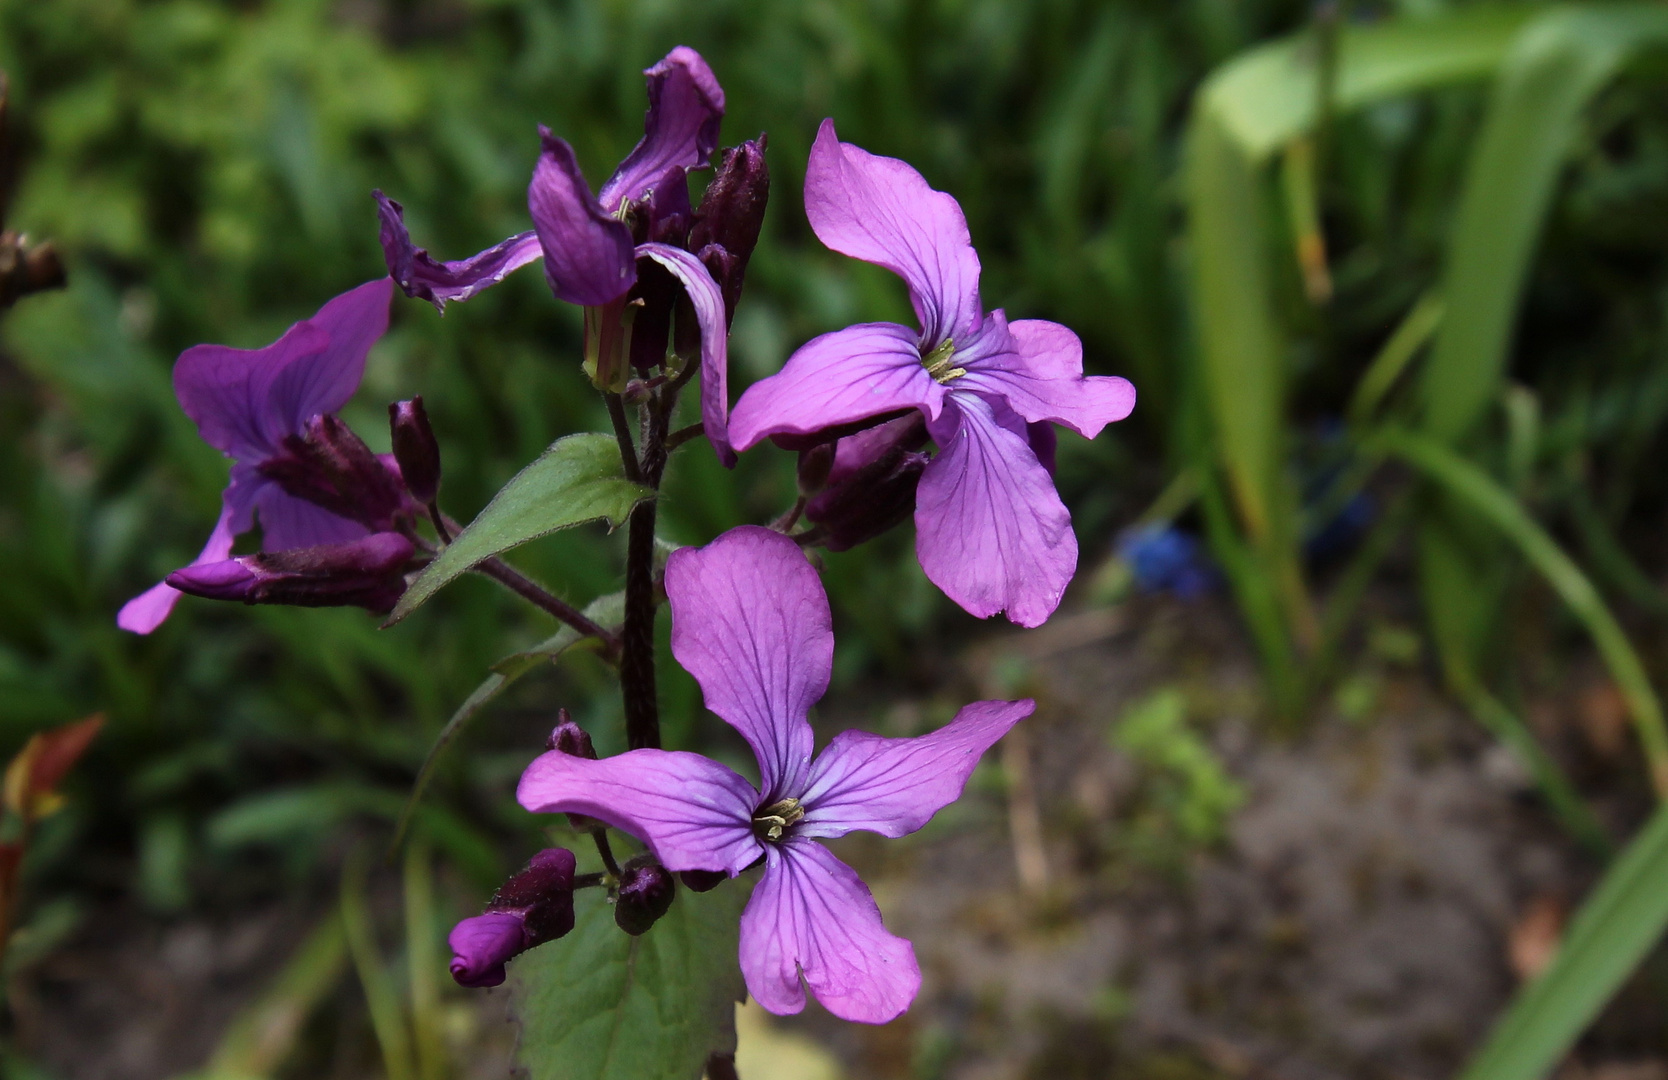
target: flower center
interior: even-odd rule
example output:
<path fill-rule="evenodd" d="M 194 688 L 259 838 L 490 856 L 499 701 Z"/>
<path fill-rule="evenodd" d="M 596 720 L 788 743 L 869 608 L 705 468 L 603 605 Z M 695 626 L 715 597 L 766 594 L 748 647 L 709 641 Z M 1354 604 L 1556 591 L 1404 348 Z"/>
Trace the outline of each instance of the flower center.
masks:
<path fill-rule="evenodd" d="M 805 817 L 805 812 L 797 798 L 786 798 L 758 811 L 753 819 L 754 830 L 761 840 L 780 841 L 785 831 Z"/>
<path fill-rule="evenodd" d="M 954 342 L 948 338 L 923 357 L 921 362 L 931 377 L 941 384 L 946 384 L 968 373 L 964 367 L 951 367 L 954 351 Z"/>

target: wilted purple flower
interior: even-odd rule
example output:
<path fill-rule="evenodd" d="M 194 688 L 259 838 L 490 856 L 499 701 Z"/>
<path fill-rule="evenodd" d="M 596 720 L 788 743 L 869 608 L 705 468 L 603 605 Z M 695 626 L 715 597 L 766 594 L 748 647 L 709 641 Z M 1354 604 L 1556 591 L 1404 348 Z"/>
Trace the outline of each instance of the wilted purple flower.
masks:
<path fill-rule="evenodd" d="M 557 298 L 596 310 L 622 301 L 638 279 L 638 259 L 649 258 L 682 284 L 700 327 L 703 420 L 710 443 L 728 466 L 736 460 L 727 440 L 727 328 L 723 290 L 699 257 L 682 247 L 694 218 L 687 195 L 686 172 L 706 164 L 716 147 L 725 105 L 723 92 L 707 63 L 694 50 L 679 45 L 646 72 L 649 102 L 644 136 L 596 195 L 591 192 L 570 145 L 541 125 L 542 148 L 527 195 L 535 231 L 516 235 L 469 259 L 441 263 L 413 245 L 399 205 L 378 192 L 384 253 L 391 274 L 407 293 L 437 303 L 465 299 L 543 254 L 547 281 Z M 593 315 L 604 336 L 616 335 L 621 311 Z M 595 373 L 602 385 L 625 379 L 622 368 Z"/>
<path fill-rule="evenodd" d="M 311 419 L 340 409 L 358 388 L 368 350 L 386 331 L 393 283 L 380 278 L 330 300 L 315 316 L 292 325 L 278 341 L 262 349 L 244 350 L 218 345 L 196 345 L 181 354 L 173 374 L 176 396 L 205 441 L 233 459 L 230 481 L 224 492 L 219 520 L 193 566 L 227 560 L 235 537 L 253 527 L 257 513 L 263 530 L 263 550 L 274 551 L 350 542 L 368 535 L 366 526 L 290 494 L 260 470 L 262 463 L 286 456 L 285 440 L 304 437 Z M 163 582 L 125 604 L 118 616 L 118 626 L 137 633 L 149 633 L 166 619 L 181 593 Z"/>
<path fill-rule="evenodd" d="M 921 410 L 939 450 L 921 476 L 915 512 L 918 556 L 926 575 L 966 610 L 983 618 L 1004 610 L 1019 625 L 1038 626 L 1054 611 L 1076 567 L 1077 549 L 1068 514 L 1032 441 L 1028 423 L 1059 422 L 1088 437 L 1132 411 L 1135 389 L 1121 377 L 1083 377 L 1080 340 L 1067 327 L 1041 320 L 1008 321 L 1001 310 L 984 314 L 978 289 L 980 266 L 960 207 L 950 195 L 933 190 L 911 166 L 839 142 L 831 119 L 822 125 L 809 160 L 805 193 L 807 216 L 820 240 L 836 251 L 883 266 L 905 278 L 922 330 L 886 323 L 861 324 L 816 338 L 795 352 L 781 372 L 752 386 L 738 402 L 730 425 L 735 447 L 744 450 L 769 435 L 802 435 L 907 408 Z"/>
<path fill-rule="evenodd" d="M 581 812 L 642 838 L 660 864 L 674 872 L 723 870 L 733 876 L 762 859 L 765 870 L 741 918 L 740 960 L 749 991 L 765 1008 L 783 1015 L 804 1008 L 801 977 L 828 1010 L 848 1020 L 882 1023 L 904 1012 L 920 987 L 920 972 L 910 943 L 887 932 L 869 890 L 852 870 L 816 841 L 862 829 L 894 838 L 915 831 L 959 794 L 982 753 L 1032 710 L 1033 702 L 978 702 L 965 707 L 949 725 L 925 737 L 893 739 L 856 731 L 843 731 L 813 761 L 813 735 L 806 713 L 828 688 L 833 651 L 830 608 L 820 581 L 793 541 L 768 529 L 742 526 L 701 549 L 683 548 L 668 559 L 665 582 L 671 608 L 673 654 L 701 685 L 707 707 L 740 731 L 757 755 L 762 782 L 757 788 L 724 766 L 694 753 L 641 749 L 594 762 L 552 751 L 536 759 L 522 777 L 517 798 L 531 812 Z"/>
<path fill-rule="evenodd" d="M 212 599 L 241 601 L 248 604 L 279 604 L 310 607 L 359 606 L 382 615 L 392 610 L 406 589 L 405 574 L 410 567 L 415 548 L 401 533 L 377 532 L 357 541 L 260 553 L 217 562 L 193 564 L 167 576 L 166 584 L 184 593 Z"/>
<path fill-rule="evenodd" d="M 572 888 L 576 860 L 571 851 L 559 847 L 541 850 L 521 872 L 510 878 L 492 899 L 483 914 L 459 921 L 448 938 L 455 955 L 449 967 L 456 982 L 471 988 L 497 986 L 506 979 L 505 963 L 521 952 L 568 934 L 574 927 Z"/>

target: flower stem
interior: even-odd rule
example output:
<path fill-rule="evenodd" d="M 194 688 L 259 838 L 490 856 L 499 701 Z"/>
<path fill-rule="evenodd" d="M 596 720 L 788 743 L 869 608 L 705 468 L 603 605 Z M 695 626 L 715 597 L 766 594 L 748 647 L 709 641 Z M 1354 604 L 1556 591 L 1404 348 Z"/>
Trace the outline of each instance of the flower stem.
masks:
<path fill-rule="evenodd" d="M 807 497 L 801 493 L 797 498 L 793 506 L 769 526 L 772 530 L 786 534 L 796 525 L 807 504 Z"/>
<path fill-rule="evenodd" d="M 659 748 L 660 738 L 654 655 L 655 584 L 653 570 L 655 545 L 656 499 L 638 504 L 628 519 L 624 625 L 622 630 L 620 671 L 628 748 Z M 640 481 L 658 492 L 667 459 L 667 431 L 677 395 L 676 383 L 664 388 L 644 406 L 644 438 L 638 466 Z"/>
<path fill-rule="evenodd" d="M 605 392 L 604 397 L 619 448 L 626 478 L 634 482 L 643 482 L 643 477 L 621 396 L 617 393 Z"/>
<path fill-rule="evenodd" d="M 611 846 L 604 830 L 598 828 L 591 833 L 598 852 L 609 875 L 617 880 L 621 874 L 621 870 L 612 851 Z"/>
<path fill-rule="evenodd" d="M 552 594 L 499 558 L 495 557 L 476 565 L 475 570 L 505 586 L 520 596 L 586 636 L 596 637 L 603 642 L 606 654 L 611 657 L 619 653 L 622 644 L 614 635 L 571 605 Z"/>
<path fill-rule="evenodd" d="M 666 450 L 671 451 L 684 443 L 703 436 L 705 432 L 704 424 L 700 422 L 695 422 L 670 433 L 665 439 Z"/>

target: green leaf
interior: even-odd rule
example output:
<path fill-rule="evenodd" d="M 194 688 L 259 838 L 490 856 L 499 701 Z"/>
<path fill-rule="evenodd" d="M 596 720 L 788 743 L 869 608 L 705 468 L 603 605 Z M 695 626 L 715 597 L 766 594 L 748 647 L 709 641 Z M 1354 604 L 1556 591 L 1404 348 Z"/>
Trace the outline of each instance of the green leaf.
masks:
<path fill-rule="evenodd" d="M 642 937 L 630 937 L 613 924 L 612 910 L 598 889 L 576 894 L 577 924 L 569 936 L 531 951 L 511 965 L 513 1008 L 521 1029 L 517 1059 L 531 1080 L 698 1080 L 711 1053 L 735 1051 L 734 1011 L 744 992 L 737 954 L 739 918 L 748 890 L 740 878 L 701 895 L 681 887 L 669 912 Z"/>
<path fill-rule="evenodd" d="M 624 479 L 618 445 L 612 436 L 588 432 L 558 439 L 538 458 L 509 481 L 466 529 L 426 568 L 401 599 L 388 621 L 389 625 L 403 619 L 445 585 L 483 561 L 552 532 L 595 520 L 606 520 L 611 528 L 620 526 L 636 504 L 652 496 L 652 490 Z"/>
<path fill-rule="evenodd" d="M 1467 433 L 1495 398 L 1524 282 L 1559 173 L 1588 101 L 1610 80 L 1627 57 L 1641 47 L 1668 41 L 1668 10 L 1655 3 L 1553 9 L 1521 31 L 1502 63 L 1483 127 L 1468 165 L 1440 290 L 1449 316 L 1440 330 L 1422 380 L 1426 426 L 1429 433 L 1449 442 Z"/>
<path fill-rule="evenodd" d="M 1399 457 L 1445 489 L 1453 498 L 1504 534 L 1536 568 L 1587 629 L 1628 705 L 1658 793 L 1668 797 L 1668 736 L 1661 705 L 1638 654 L 1588 577 L 1509 493 L 1482 470 L 1433 439 L 1415 433 L 1391 429 L 1380 433 L 1374 441 L 1378 447 Z M 1451 587 L 1463 591 L 1469 583 L 1456 580 Z"/>
<path fill-rule="evenodd" d="M 1661 808 L 1633 840 L 1600 881 L 1572 921 L 1551 965 L 1518 994 L 1460 1080 L 1541 1080 L 1553 1068 L 1668 927 L 1668 808 Z"/>
<path fill-rule="evenodd" d="M 481 709 L 519 678 L 544 665 L 555 662 L 571 649 L 578 647 L 594 647 L 600 643 L 596 637 L 583 635 L 573 627 L 563 626 L 554 634 L 533 648 L 508 655 L 492 665 L 492 671 L 461 704 L 437 736 L 421 766 L 397 825 L 391 847 L 397 849 L 403 840 L 410 822 L 442 753 L 468 725 Z M 604 628 L 614 629 L 624 622 L 624 595 L 622 591 L 600 597 L 584 609 L 584 614 Z"/>

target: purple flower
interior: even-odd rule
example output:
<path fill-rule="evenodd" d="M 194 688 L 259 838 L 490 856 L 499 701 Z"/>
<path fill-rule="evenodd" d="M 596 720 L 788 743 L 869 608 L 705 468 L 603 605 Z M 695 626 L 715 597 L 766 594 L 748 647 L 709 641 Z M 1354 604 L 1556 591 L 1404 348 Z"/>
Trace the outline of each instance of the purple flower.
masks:
<path fill-rule="evenodd" d="M 483 914 L 457 922 L 448 939 L 454 955 L 449 968 L 457 984 L 471 988 L 497 986 L 506 980 L 505 963 L 523 951 L 566 935 L 575 926 L 572 892 L 576 859 L 570 850 L 552 847 L 536 854 L 526 868 L 509 879 L 490 900 Z"/>
<path fill-rule="evenodd" d="M 1003 611 L 1019 625 L 1038 626 L 1053 612 L 1076 568 L 1077 547 L 1069 516 L 1033 443 L 1028 424 L 1062 423 L 1088 438 L 1132 411 L 1135 389 L 1121 377 L 1083 377 L 1080 340 L 1067 327 L 1037 319 L 1009 323 L 1001 310 L 983 313 L 978 286 L 980 267 L 961 209 L 950 195 L 932 190 L 911 166 L 838 141 L 831 119 L 820 130 L 808 163 L 805 198 L 810 225 L 827 247 L 890 269 L 905 279 L 922 329 L 886 323 L 861 324 L 816 338 L 797 351 L 779 373 L 748 388 L 730 418 L 733 446 L 744 450 L 770 435 L 803 435 L 906 408 L 921 410 L 939 450 L 921 476 L 915 511 L 918 558 L 928 577 L 967 611 L 984 618 Z"/>
<path fill-rule="evenodd" d="M 405 536 L 395 532 L 375 532 L 357 541 L 260 553 L 217 562 L 192 564 L 167 576 L 166 584 L 184 593 L 217 600 L 239 600 L 248 604 L 283 604 L 308 607 L 359 606 L 382 615 L 392 610 L 406 589 L 405 573 L 411 568 L 414 546 Z"/>
<path fill-rule="evenodd" d="M 547 281 L 558 299 L 595 309 L 622 302 L 638 279 L 638 259 L 649 258 L 679 282 L 691 302 L 701 331 L 703 420 L 709 440 L 727 466 L 736 461 L 727 439 L 727 326 L 723 291 L 699 257 L 683 248 L 695 217 L 688 200 L 686 173 L 706 164 L 716 147 L 725 104 L 724 94 L 709 66 L 694 50 L 679 45 L 646 72 L 649 102 L 644 136 L 597 194 L 592 194 L 570 145 L 541 125 L 542 148 L 527 195 L 535 231 L 516 235 L 468 259 L 440 263 L 411 242 L 400 205 L 377 192 L 382 222 L 381 239 L 390 273 L 408 295 L 428 299 L 442 309 L 446 300 L 463 300 L 543 254 Z M 614 310 L 605 317 L 618 324 L 621 312 Z"/>
<path fill-rule="evenodd" d="M 173 374 L 176 396 L 205 441 L 233 459 L 230 481 L 223 494 L 221 517 L 192 567 L 227 560 L 235 537 L 253 527 L 258 512 L 263 532 L 263 549 L 269 552 L 351 542 L 367 536 L 367 527 L 293 495 L 259 469 L 263 462 L 291 457 L 285 440 L 303 438 L 313 418 L 339 410 L 359 387 L 368 350 L 386 331 L 393 283 L 384 278 L 352 289 L 326 303 L 314 317 L 294 324 L 272 345 L 252 351 L 217 345 L 196 345 L 180 355 Z M 137 633 L 150 633 L 166 619 L 181 593 L 162 582 L 126 603 L 117 617 L 118 626 Z"/>
<path fill-rule="evenodd" d="M 857 874 L 816 841 L 862 829 L 894 838 L 915 831 L 959 794 L 982 753 L 1034 708 L 1032 701 L 973 703 L 941 730 L 918 738 L 891 739 L 857 731 L 843 731 L 813 760 L 813 735 L 806 713 L 828 688 L 833 652 L 830 608 L 819 579 L 793 541 L 762 527 L 734 528 L 703 549 L 681 549 L 668 559 L 665 582 L 672 613 L 672 651 L 701 685 L 707 707 L 740 731 L 757 755 L 761 778 L 758 788 L 724 766 L 694 753 L 641 749 L 595 761 L 550 751 L 532 762 L 521 781 L 517 797 L 530 812 L 581 812 L 642 838 L 660 864 L 672 871 L 723 871 L 733 876 L 763 859 L 765 869 L 741 919 L 740 962 L 750 992 L 765 1008 L 780 1014 L 797 1013 L 805 1003 L 800 976 L 829 1011 L 848 1020 L 881 1023 L 905 1011 L 920 986 L 920 972 L 910 943 L 887 932 L 871 894 Z"/>

